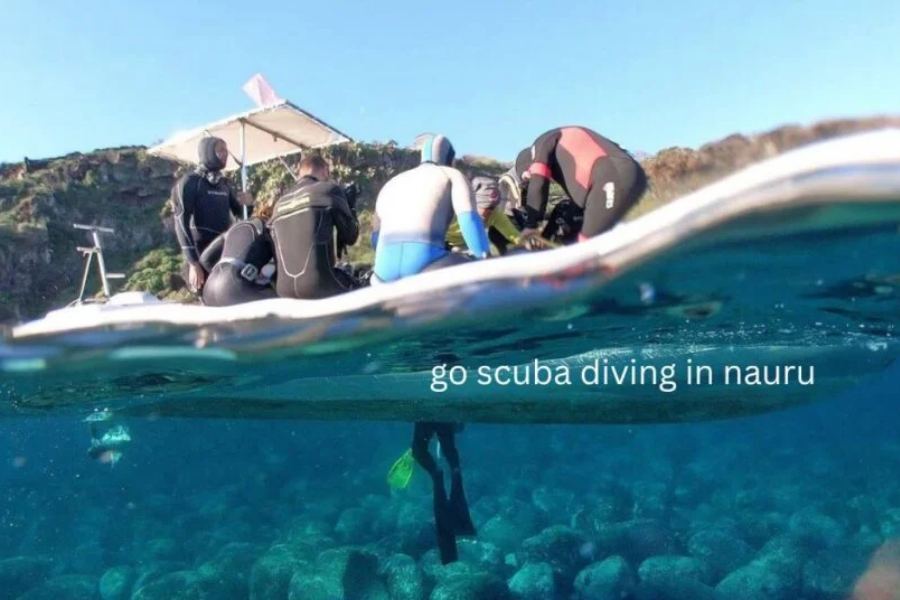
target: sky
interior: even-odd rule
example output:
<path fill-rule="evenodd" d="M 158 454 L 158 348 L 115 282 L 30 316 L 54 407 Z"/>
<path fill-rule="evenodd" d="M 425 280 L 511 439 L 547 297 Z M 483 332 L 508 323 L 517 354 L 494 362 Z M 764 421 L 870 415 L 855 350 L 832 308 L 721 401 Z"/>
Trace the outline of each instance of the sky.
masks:
<path fill-rule="evenodd" d="M 614 140 L 632 152 L 652 153 L 670 146 L 696 147 L 736 132 L 750 134 L 792 123 L 809 123 L 828 118 L 900 113 L 900 3 L 895 0 L 679 0 L 456 1 L 449 3 L 401 0 L 373 3 L 332 0 L 289 0 L 193 2 L 189 0 L 33 0 L 5 2 L 0 15 L 0 163 L 107 147 L 156 143 L 178 130 L 192 128 L 254 107 L 240 87 L 256 72 L 264 74 L 277 93 L 358 140 L 410 144 L 419 132 L 443 133 L 452 140 L 458 152 L 510 160 L 547 128 L 583 124 Z"/>

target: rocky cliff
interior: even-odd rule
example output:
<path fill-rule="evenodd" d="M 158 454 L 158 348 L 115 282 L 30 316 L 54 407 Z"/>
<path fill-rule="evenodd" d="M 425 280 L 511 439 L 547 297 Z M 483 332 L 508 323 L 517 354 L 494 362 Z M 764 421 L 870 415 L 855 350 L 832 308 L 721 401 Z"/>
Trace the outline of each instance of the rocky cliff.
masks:
<path fill-rule="evenodd" d="M 176 277 L 180 264 L 168 200 L 171 188 L 185 167 L 148 155 L 143 147 L 126 147 L 0 166 L 0 323 L 36 317 L 75 298 L 80 280 L 83 261 L 75 246 L 91 244 L 84 232 L 71 228 L 74 222 L 112 227 L 117 233 L 104 239 L 109 269 L 128 273 L 126 288 L 147 290 L 168 297 L 180 297 Z M 900 124 L 900 117 L 822 122 L 809 127 L 787 126 L 756 136 L 733 135 L 697 149 L 670 148 L 642 160 L 651 180 L 652 192 L 634 214 L 642 213 L 670 199 L 756 161 L 817 140 L 862 130 Z M 361 220 L 369 224 L 371 204 L 386 179 L 416 164 L 416 154 L 395 145 L 349 144 L 326 150 L 336 178 L 342 181 L 356 180 L 362 185 Z M 247 185 L 259 200 L 270 201 L 292 182 L 282 164 L 276 161 L 251 169 Z M 483 158 L 464 157 L 461 168 L 470 176 L 478 174 L 498 175 L 507 165 Z M 368 243 L 365 235 L 352 258 L 362 258 Z"/>

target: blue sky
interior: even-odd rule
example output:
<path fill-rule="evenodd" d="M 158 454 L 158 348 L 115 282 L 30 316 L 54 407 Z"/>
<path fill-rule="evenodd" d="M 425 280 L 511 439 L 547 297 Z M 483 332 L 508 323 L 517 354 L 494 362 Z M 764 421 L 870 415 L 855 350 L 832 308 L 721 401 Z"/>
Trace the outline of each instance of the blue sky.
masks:
<path fill-rule="evenodd" d="M 460 153 L 486 155 L 508 160 L 547 128 L 568 124 L 587 125 L 633 151 L 653 152 L 674 145 L 695 147 L 735 132 L 754 133 L 787 123 L 808 123 L 822 118 L 900 113 L 899 40 L 900 2 L 868 0 L 649 1 L 576 0 L 497 2 L 462 0 L 446 3 L 399 0 L 375 3 L 269 0 L 265 2 L 146 0 L 33 0 L 7 3 L 0 14 L 0 163 L 119 145 L 152 144 L 179 129 L 189 128 L 253 107 L 240 88 L 253 73 L 262 72 L 280 94 L 359 140 L 410 143 L 417 133 L 432 131 L 448 134 Z"/>

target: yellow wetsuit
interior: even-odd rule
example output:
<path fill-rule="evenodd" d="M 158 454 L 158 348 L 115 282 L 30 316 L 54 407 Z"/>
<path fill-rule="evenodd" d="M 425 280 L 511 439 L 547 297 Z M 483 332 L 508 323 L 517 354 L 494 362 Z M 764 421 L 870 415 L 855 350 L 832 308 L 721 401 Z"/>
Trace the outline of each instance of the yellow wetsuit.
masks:
<path fill-rule="evenodd" d="M 495 211 L 490 213 L 484 221 L 485 230 L 496 229 L 512 244 L 517 244 L 520 239 L 520 232 L 508 217 L 504 211 Z M 444 241 L 452 247 L 466 248 L 467 247 L 463 238 L 458 221 L 455 216 L 447 231 Z"/>

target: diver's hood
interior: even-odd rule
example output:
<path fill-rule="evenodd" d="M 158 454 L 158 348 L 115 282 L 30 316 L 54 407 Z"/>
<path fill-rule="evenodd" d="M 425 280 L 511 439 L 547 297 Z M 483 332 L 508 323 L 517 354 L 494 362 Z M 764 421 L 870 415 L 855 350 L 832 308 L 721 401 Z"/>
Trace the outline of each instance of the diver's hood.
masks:
<path fill-rule="evenodd" d="M 489 209 L 496 209 L 500 203 L 501 199 L 498 183 L 494 178 L 482 176 L 477 176 L 472 179 L 472 185 L 475 195 L 476 203 L 478 208 Z"/>
<path fill-rule="evenodd" d="M 212 172 L 221 171 L 225 166 L 225 162 L 220 160 L 215 151 L 217 142 L 225 142 L 219 138 L 213 137 L 207 137 L 200 140 L 198 147 L 198 156 L 200 166 L 205 170 Z"/>
<path fill-rule="evenodd" d="M 429 135 L 421 136 L 419 142 L 421 145 L 421 163 L 432 163 L 444 166 L 451 166 L 455 157 L 455 150 L 449 139 L 442 135 Z"/>

